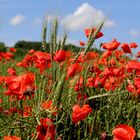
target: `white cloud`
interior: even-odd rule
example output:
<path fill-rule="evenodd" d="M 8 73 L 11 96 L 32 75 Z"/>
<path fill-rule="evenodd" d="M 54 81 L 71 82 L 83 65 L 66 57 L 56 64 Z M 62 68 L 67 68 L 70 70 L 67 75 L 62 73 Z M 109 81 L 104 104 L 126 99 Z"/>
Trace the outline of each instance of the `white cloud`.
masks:
<path fill-rule="evenodd" d="M 137 29 L 133 29 L 129 31 L 129 34 L 133 37 L 138 37 L 140 35 L 140 31 L 136 30 Z"/>
<path fill-rule="evenodd" d="M 111 20 L 107 20 L 104 25 L 106 27 L 111 28 L 109 27 L 114 27 L 116 25 L 114 21 Z"/>
<path fill-rule="evenodd" d="M 75 40 L 69 38 L 69 39 L 66 40 L 66 44 L 72 44 L 78 46 L 79 46 L 79 42 L 78 42 Z"/>
<path fill-rule="evenodd" d="M 25 16 L 19 14 L 17 15 L 11 19 L 10 24 L 15 26 L 16 25 L 20 24 L 25 20 Z"/>
<path fill-rule="evenodd" d="M 98 24 L 106 18 L 102 11 L 100 10 L 98 10 L 93 7 L 87 3 L 83 3 L 81 6 L 76 9 L 77 10 L 73 12 L 73 14 L 67 16 L 63 19 L 62 20 L 62 24 L 66 26 L 68 26 L 69 29 L 74 30 L 83 29 L 87 27 L 97 26 Z M 107 19 L 105 23 L 105 27 L 113 27 L 115 24 L 115 22 L 108 19 Z"/>

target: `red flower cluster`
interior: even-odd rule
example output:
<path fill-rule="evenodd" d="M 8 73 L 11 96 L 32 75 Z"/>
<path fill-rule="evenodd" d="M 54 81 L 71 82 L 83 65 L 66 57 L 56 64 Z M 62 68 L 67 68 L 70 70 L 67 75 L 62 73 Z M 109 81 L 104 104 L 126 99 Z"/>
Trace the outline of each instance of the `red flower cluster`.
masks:
<path fill-rule="evenodd" d="M 17 66 L 22 66 L 26 68 L 26 67 L 33 66 L 35 63 L 36 69 L 37 67 L 40 71 L 41 74 L 45 69 L 50 67 L 50 61 L 51 63 L 50 55 L 49 53 L 37 51 L 32 51 L 32 53 L 28 52 L 30 53 L 26 55 L 24 59 L 20 62 L 17 63 Z"/>
<path fill-rule="evenodd" d="M 32 73 L 28 73 L 18 76 L 10 77 L 5 80 L 7 81 L 5 81 L 8 88 L 8 90 L 4 93 L 7 95 L 14 95 L 18 96 L 19 99 L 22 99 L 24 97 L 29 96 L 34 93 L 35 86 L 34 85 L 34 74 Z"/>
<path fill-rule="evenodd" d="M 8 60 L 12 59 L 14 56 L 15 55 L 9 52 L 0 52 L 0 61 L 3 59 Z"/>

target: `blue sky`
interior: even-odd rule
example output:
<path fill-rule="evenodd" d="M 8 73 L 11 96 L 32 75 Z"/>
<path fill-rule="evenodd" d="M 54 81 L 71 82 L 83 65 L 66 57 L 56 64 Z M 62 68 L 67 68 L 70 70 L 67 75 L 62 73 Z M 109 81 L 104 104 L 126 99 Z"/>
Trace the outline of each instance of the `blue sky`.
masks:
<path fill-rule="evenodd" d="M 95 25 L 100 21 L 105 18 L 107 18 L 105 25 L 102 31 L 104 32 L 104 37 L 99 39 L 97 42 L 106 42 L 110 41 L 114 38 L 121 42 L 137 42 L 140 46 L 140 19 L 139 15 L 140 11 L 140 0 L 82 0 L 0 0 L 0 41 L 3 41 L 7 45 L 11 46 L 19 40 L 41 41 L 42 24 L 43 18 L 44 20 L 45 15 L 48 15 L 50 20 L 51 19 L 56 16 L 59 16 L 61 23 L 61 27 L 64 31 L 67 30 L 69 37 L 68 41 L 77 44 L 81 40 L 85 41 L 87 39 L 84 35 L 83 29 Z"/>

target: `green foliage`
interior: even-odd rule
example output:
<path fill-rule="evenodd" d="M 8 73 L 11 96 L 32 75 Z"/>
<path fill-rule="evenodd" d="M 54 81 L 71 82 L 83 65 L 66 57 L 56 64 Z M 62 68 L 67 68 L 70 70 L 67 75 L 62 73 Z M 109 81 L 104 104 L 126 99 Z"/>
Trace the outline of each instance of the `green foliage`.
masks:
<path fill-rule="evenodd" d="M 22 49 L 26 51 L 30 50 L 31 49 L 37 50 L 41 50 L 41 42 L 37 42 L 25 41 L 18 41 L 15 45 L 14 47 L 17 49 L 18 48 Z"/>
<path fill-rule="evenodd" d="M 2 42 L 0 42 L 0 52 L 5 52 L 6 51 L 6 47 L 4 43 Z"/>

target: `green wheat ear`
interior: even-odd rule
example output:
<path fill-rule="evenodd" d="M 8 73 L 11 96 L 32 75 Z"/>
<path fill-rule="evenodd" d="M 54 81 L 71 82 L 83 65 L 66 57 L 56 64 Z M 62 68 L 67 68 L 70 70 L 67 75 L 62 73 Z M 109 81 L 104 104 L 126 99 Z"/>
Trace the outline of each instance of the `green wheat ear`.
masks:
<path fill-rule="evenodd" d="M 58 22 L 58 18 L 56 17 L 53 21 L 51 27 L 52 25 L 50 35 L 50 44 L 49 42 L 50 52 L 51 58 L 53 61 L 53 56 L 57 49 L 57 43 L 58 29 L 58 25 L 59 27 Z"/>
<path fill-rule="evenodd" d="M 91 30 L 87 43 L 87 46 L 84 52 L 85 55 L 89 49 L 90 49 L 94 42 L 98 33 L 99 33 L 104 24 L 104 21 L 102 21 L 97 27 L 97 29 L 94 34 L 95 35 L 91 35 L 93 34 L 93 30 Z"/>
<path fill-rule="evenodd" d="M 48 19 L 46 18 L 43 23 L 43 27 L 42 36 L 42 47 L 43 51 L 46 51 L 47 43 L 46 43 L 47 29 L 47 23 Z"/>

